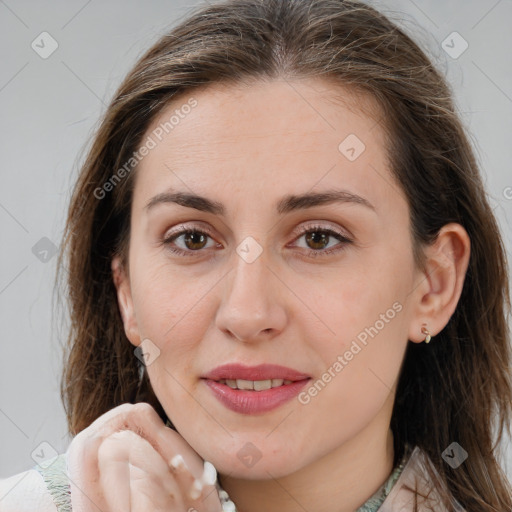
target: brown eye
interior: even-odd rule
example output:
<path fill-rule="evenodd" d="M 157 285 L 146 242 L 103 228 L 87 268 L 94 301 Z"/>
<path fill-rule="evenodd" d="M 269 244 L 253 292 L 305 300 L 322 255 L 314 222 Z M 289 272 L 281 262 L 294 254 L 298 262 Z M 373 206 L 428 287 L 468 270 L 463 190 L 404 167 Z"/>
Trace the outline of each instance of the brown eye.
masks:
<path fill-rule="evenodd" d="M 298 244 L 295 246 L 304 249 L 308 256 L 316 257 L 317 256 L 326 256 L 330 254 L 344 250 L 348 245 L 354 242 L 344 234 L 335 230 L 321 226 L 309 226 L 301 230 L 301 235 L 296 239 L 296 243 L 302 240 L 304 245 Z"/>
<path fill-rule="evenodd" d="M 188 232 L 182 236 L 184 236 L 183 241 L 187 249 L 194 250 L 202 249 L 206 244 L 208 236 L 202 233 L 197 231 L 192 232 Z"/>
<path fill-rule="evenodd" d="M 172 233 L 161 241 L 165 244 L 172 253 L 182 256 L 192 256 L 202 254 L 206 252 L 202 250 L 211 248 L 217 245 L 210 234 L 203 228 L 199 229 L 189 228 Z M 209 238 L 211 243 L 208 246 Z"/>
<path fill-rule="evenodd" d="M 306 241 L 311 248 L 316 250 L 317 249 L 324 249 L 328 245 L 329 241 L 330 235 L 324 231 L 311 231 L 306 234 Z"/>

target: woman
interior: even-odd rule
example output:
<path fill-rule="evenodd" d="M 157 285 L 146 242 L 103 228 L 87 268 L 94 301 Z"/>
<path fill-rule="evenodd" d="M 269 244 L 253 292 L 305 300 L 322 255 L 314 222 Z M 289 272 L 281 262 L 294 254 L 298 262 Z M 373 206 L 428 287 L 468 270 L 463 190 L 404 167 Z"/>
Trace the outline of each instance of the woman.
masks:
<path fill-rule="evenodd" d="M 125 510 L 221 511 L 257 511 L 367 511 L 428 510 L 503 511 L 512 509 L 511 487 L 496 460 L 496 448 L 510 420 L 512 398 L 510 345 L 505 317 L 510 308 L 505 252 L 470 145 L 458 119 L 446 83 L 415 43 L 380 13 L 359 2 L 334 0 L 228 0 L 199 10 L 156 43 L 137 63 L 117 92 L 97 132 L 72 196 L 61 263 L 66 266 L 72 324 L 62 392 L 73 440 L 67 452 L 39 467 L 9 495 L 47 500 L 44 510 L 104 511 Z"/>

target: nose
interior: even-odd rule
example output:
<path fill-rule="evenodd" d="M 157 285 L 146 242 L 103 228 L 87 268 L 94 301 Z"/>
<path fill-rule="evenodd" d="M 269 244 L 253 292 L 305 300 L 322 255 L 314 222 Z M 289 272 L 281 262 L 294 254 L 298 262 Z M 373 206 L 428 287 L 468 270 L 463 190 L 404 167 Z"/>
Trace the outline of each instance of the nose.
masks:
<path fill-rule="evenodd" d="M 261 340 L 267 340 L 279 334 L 285 327 L 287 320 L 283 285 L 279 279 L 275 276 L 264 251 L 258 258 L 249 263 L 237 254 L 233 254 L 233 267 L 224 280 L 224 286 L 223 295 L 216 316 L 216 327 L 240 341 L 249 343 Z"/>

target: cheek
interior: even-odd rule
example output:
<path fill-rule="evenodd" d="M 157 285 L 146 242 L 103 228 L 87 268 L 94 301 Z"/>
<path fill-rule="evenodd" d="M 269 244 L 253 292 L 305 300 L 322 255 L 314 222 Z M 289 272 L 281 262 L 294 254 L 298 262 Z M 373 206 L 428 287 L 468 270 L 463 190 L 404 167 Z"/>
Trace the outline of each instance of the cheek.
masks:
<path fill-rule="evenodd" d="M 165 397 L 163 401 L 177 403 L 189 400 L 190 396 L 183 389 L 191 389 L 197 379 L 197 363 L 200 345 L 205 338 L 214 318 L 216 303 L 215 294 L 217 290 L 215 286 L 219 279 L 216 272 L 207 273 L 200 276 L 193 276 L 190 268 L 186 269 L 173 266 L 162 257 L 155 261 L 147 261 L 145 265 L 139 265 L 139 273 L 134 273 L 134 297 L 137 322 L 141 337 L 148 338 L 159 348 L 159 357 L 152 365 L 148 366 L 148 373 L 157 396 Z"/>
<path fill-rule="evenodd" d="M 164 348 L 172 341 L 191 337 L 186 335 L 187 330 L 194 330 L 201 327 L 201 319 L 206 318 L 203 311 L 208 302 L 207 297 L 208 293 L 212 288 L 214 281 L 209 275 L 198 278 L 191 277 L 187 271 L 171 265 L 160 255 L 154 262 L 148 260 L 135 275 L 134 294 L 134 300 L 137 322 L 142 334 L 147 337 L 152 337 Z"/>
<path fill-rule="evenodd" d="M 353 299 L 348 291 L 338 293 L 335 300 L 327 301 L 323 310 L 325 323 L 329 327 L 326 335 L 318 336 L 318 329 L 310 328 L 306 337 L 310 342 L 313 352 L 320 356 L 320 374 L 329 373 L 324 378 L 330 382 L 336 381 L 343 390 L 356 390 L 366 397 L 371 396 L 376 391 L 375 386 L 386 385 L 391 388 L 399 368 L 407 341 L 407 324 L 403 304 L 395 299 L 396 295 L 390 294 L 385 298 L 374 290 L 359 295 L 357 300 Z M 349 394 L 345 397 L 349 400 L 354 396 Z"/>
<path fill-rule="evenodd" d="M 316 337 L 315 354 L 321 356 L 320 369 L 309 386 L 302 392 L 301 399 L 304 425 L 310 425 L 314 432 L 318 422 L 317 418 L 322 418 L 322 431 L 326 438 L 335 440 L 348 439 L 360 432 L 391 399 L 407 342 L 405 331 L 404 311 L 400 303 L 392 303 L 389 308 L 381 307 L 382 302 L 375 296 L 365 295 L 365 300 L 358 305 L 348 301 L 343 303 L 343 294 L 340 294 L 340 306 L 347 305 L 344 309 L 338 307 L 338 315 L 332 317 L 337 319 L 332 324 L 336 336 Z"/>
<path fill-rule="evenodd" d="M 319 371 L 316 378 L 321 380 L 312 392 L 326 408 L 339 403 L 338 418 L 348 413 L 356 417 L 369 417 L 387 398 L 397 378 L 407 343 L 407 314 L 404 302 L 410 281 L 406 262 L 387 257 L 383 254 L 371 262 L 365 261 L 340 271 L 337 278 L 325 281 L 320 293 L 316 293 L 309 288 L 308 300 L 316 305 L 321 324 L 313 317 L 302 325 L 304 339 L 308 341 L 313 353 L 320 357 Z"/>
<path fill-rule="evenodd" d="M 304 317 L 304 327 L 310 330 L 306 340 L 317 340 L 322 346 L 322 353 L 328 352 L 332 357 L 333 353 L 342 353 L 350 348 L 351 342 L 356 339 L 363 344 L 374 337 L 384 341 L 395 338 L 405 327 L 403 320 L 404 299 L 410 282 L 405 276 L 407 273 L 394 268 L 393 263 L 379 259 L 377 265 L 363 262 L 359 265 L 341 268 L 328 279 L 324 279 L 320 286 L 314 286 L 306 279 L 302 279 L 300 288 L 296 289 L 297 293 L 305 297 L 311 313 Z"/>

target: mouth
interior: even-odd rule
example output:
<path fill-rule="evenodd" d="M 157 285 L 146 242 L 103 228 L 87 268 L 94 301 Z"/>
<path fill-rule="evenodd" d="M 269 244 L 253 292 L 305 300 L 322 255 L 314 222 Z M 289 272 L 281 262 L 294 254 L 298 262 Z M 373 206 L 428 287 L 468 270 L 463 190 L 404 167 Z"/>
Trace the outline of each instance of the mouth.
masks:
<path fill-rule="evenodd" d="M 274 388 L 280 387 L 284 385 L 288 385 L 293 383 L 294 381 L 290 380 L 278 379 L 256 380 L 257 381 L 238 379 L 234 380 L 228 379 L 221 379 L 215 382 L 227 385 L 232 389 L 244 390 L 259 391 L 263 391 Z"/>
<path fill-rule="evenodd" d="M 271 364 L 262 364 L 255 366 L 248 366 L 238 363 L 228 363 L 215 368 L 202 377 L 214 381 L 242 381 L 253 382 L 264 381 L 284 381 L 278 384 L 282 385 L 287 381 L 293 382 L 311 377 L 294 369 L 279 365 Z"/>
<path fill-rule="evenodd" d="M 229 364 L 218 367 L 201 378 L 219 402 L 230 410 L 242 414 L 257 414 L 274 410 L 295 397 L 306 384 L 311 377 L 290 368 L 268 364 L 251 367 L 238 364 Z"/>

